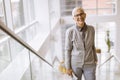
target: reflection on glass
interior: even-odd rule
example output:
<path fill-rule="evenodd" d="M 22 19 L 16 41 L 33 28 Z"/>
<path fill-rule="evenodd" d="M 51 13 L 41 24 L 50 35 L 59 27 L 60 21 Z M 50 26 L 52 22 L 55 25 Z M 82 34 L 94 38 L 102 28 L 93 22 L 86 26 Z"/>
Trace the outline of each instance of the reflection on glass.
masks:
<path fill-rule="evenodd" d="M 0 45 L 0 72 L 1 72 L 7 67 L 10 62 L 10 54 L 8 46 L 8 44 L 9 43 L 5 42 L 1 44 Z"/>
<path fill-rule="evenodd" d="M 24 1 L 20 0 L 11 0 L 11 6 L 12 10 L 13 24 L 14 24 L 13 29 L 16 29 L 24 25 L 24 20 L 23 7 L 23 3 L 22 2 Z"/>

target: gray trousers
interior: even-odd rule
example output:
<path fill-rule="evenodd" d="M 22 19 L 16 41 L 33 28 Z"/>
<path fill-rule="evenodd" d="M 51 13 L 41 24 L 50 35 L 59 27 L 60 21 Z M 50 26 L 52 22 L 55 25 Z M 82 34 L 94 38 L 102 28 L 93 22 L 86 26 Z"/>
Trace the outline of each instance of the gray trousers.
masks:
<path fill-rule="evenodd" d="M 85 80 L 96 80 L 96 64 L 88 65 L 89 64 L 85 65 L 84 65 L 81 67 L 72 66 L 73 72 L 77 78 L 77 80 L 78 80 L 82 80 L 82 73 L 84 76 Z M 73 76 L 73 80 L 76 80 L 74 77 Z"/>

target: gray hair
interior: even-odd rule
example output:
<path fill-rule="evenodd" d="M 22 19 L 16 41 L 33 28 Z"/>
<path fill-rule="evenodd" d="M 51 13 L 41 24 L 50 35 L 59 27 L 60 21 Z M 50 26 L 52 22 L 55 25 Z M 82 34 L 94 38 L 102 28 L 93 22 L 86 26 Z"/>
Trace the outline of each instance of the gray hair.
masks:
<path fill-rule="evenodd" d="M 84 9 L 81 7 L 75 7 L 72 11 L 72 16 L 74 16 L 75 11 L 80 10 L 84 12 Z"/>

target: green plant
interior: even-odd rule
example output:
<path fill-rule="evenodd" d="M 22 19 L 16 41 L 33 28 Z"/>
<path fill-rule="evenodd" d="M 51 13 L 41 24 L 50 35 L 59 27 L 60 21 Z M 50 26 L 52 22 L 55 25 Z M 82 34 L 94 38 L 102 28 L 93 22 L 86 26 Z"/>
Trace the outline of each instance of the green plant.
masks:
<path fill-rule="evenodd" d="M 106 32 L 106 37 L 105 41 L 107 45 L 108 49 L 107 51 L 109 54 L 111 47 L 111 43 L 109 33 L 110 35 L 110 31 L 108 29 Z"/>

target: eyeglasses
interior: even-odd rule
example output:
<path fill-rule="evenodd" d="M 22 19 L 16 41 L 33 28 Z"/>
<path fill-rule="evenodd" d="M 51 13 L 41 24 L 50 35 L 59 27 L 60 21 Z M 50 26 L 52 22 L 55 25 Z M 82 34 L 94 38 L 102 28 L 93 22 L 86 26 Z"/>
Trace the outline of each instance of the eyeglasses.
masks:
<path fill-rule="evenodd" d="M 86 13 L 82 13 L 74 15 L 74 17 L 78 17 L 84 15 Z"/>

